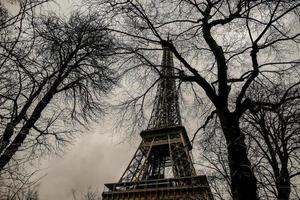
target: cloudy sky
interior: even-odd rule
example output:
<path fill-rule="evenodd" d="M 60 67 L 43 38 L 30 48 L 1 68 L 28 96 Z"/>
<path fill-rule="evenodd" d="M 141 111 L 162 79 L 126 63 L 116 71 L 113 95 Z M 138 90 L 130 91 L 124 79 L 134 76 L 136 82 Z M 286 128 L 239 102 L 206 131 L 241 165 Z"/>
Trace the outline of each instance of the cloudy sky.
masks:
<path fill-rule="evenodd" d="M 112 128 L 103 125 L 108 121 L 104 120 L 97 125 L 95 124 L 92 130 L 88 131 L 78 139 L 74 146 L 70 147 L 70 150 L 61 157 L 53 157 L 45 162 L 44 164 L 48 168 L 43 172 L 48 174 L 44 179 L 43 177 L 39 192 L 41 200 L 51 200 L 55 199 L 60 200 L 72 200 L 72 190 L 76 190 L 78 194 L 86 192 L 89 187 L 94 190 L 102 191 L 104 187 L 104 183 L 115 182 L 120 178 L 136 148 L 135 142 L 124 141 L 121 136 L 117 134 L 112 134 L 115 132 Z"/>

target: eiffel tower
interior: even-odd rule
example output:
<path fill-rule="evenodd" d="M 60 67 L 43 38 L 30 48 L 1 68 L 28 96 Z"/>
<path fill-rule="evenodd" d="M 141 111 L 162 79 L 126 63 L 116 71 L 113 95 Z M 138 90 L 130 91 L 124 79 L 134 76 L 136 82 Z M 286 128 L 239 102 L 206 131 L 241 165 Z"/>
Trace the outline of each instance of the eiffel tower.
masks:
<path fill-rule="evenodd" d="M 105 189 L 102 195 L 103 200 L 162 200 L 214 200 L 207 180 L 206 175 L 197 176 L 192 162 L 191 155 L 192 146 L 188 137 L 185 127 L 182 125 L 178 100 L 178 90 L 176 86 L 175 78 L 167 78 L 174 76 L 174 69 L 173 56 L 169 48 L 163 47 L 163 55 L 161 69 L 162 78 L 159 81 L 157 91 L 151 116 L 147 129 L 140 133 L 142 141 L 124 173 L 118 183 L 111 183 L 105 184 Z"/>

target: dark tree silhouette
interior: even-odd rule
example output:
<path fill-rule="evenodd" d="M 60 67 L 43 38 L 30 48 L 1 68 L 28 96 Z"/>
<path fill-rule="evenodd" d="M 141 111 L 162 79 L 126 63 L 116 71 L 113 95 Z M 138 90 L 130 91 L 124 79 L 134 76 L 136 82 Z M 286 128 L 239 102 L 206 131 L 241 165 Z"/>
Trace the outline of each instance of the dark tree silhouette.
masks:
<path fill-rule="evenodd" d="M 299 140 L 300 134 L 300 99 L 294 97 L 294 95 L 298 93 L 297 84 L 289 87 L 289 100 L 278 107 L 271 109 L 270 108 L 258 107 L 245 116 L 244 119 L 246 123 L 243 130 L 250 139 L 254 141 L 255 145 L 261 154 L 261 161 L 266 160 L 267 165 L 258 163 L 257 166 L 262 168 L 266 172 L 264 176 L 267 177 L 270 186 L 275 188 L 274 193 L 278 200 L 288 200 L 291 192 L 291 180 L 300 175 L 299 161 L 300 151 L 300 144 Z M 253 91 L 250 96 L 266 102 L 274 102 L 283 95 L 286 95 L 281 93 L 286 93 L 287 89 L 281 85 L 270 86 L 266 89 L 263 89 L 261 85 L 254 87 Z M 266 90 L 271 90 L 271 93 L 267 93 Z"/>
<path fill-rule="evenodd" d="M 280 106 L 275 108 L 256 107 L 245 113 L 241 120 L 241 130 L 245 133 L 246 137 L 247 151 L 252 164 L 252 168 L 258 180 L 259 196 L 263 199 L 275 199 L 282 200 L 295 199 L 299 198 L 297 183 L 300 169 L 299 156 L 300 151 L 299 136 L 300 132 L 299 123 L 300 102 L 298 98 L 294 98 L 297 91 L 296 85 L 283 84 L 282 78 L 277 78 L 278 83 L 271 83 L 266 80 L 262 82 L 256 82 L 246 94 L 257 101 L 272 102 L 276 102 L 287 91 L 289 91 L 289 100 Z M 215 118 L 206 125 L 204 133 L 198 143 L 203 152 L 202 159 L 205 163 L 198 163 L 210 171 L 207 172 L 212 178 L 211 184 L 215 193 L 215 197 L 219 199 L 227 199 L 231 196 L 231 192 L 226 189 L 230 187 L 230 179 L 228 167 L 226 145 L 222 135 L 219 121 Z"/>
<path fill-rule="evenodd" d="M 103 114 L 104 96 L 109 92 L 116 81 L 114 73 L 110 66 L 114 61 L 110 58 L 114 51 L 114 44 L 112 36 L 100 16 L 96 14 L 73 12 L 68 20 L 61 19 L 53 14 L 46 16 L 35 16 L 31 15 L 29 19 L 24 18 L 17 34 L 12 34 L 13 26 L 2 26 L 1 33 L 4 38 L 1 42 L 0 49 L 1 53 L 0 60 L 1 64 L 0 73 L 0 116 L 1 120 L 0 127 L 1 132 L 0 149 L 0 171 L 4 169 L 18 151 L 27 150 L 26 158 L 30 153 L 36 154 L 44 150 L 52 150 L 60 147 L 74 137 L 73 131 L 75 131 L 73 121 L 83 125 L 91 119 L 94 120 Z"/>

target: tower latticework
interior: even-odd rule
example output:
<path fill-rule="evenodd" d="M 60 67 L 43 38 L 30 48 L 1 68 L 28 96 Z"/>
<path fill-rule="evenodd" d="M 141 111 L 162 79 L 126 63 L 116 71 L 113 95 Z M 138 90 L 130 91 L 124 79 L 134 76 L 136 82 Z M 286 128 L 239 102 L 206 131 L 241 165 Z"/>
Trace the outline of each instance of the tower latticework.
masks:
<path fill-rule="evenodd" d="M 162 77 L 159 82 L 158 85 L 154 104 L 153 109 L 151 116 L 147 129 L 162 128 L 176 126 L 181 126 L 181 121 L 179 105 L 178 100 L 178 90 L 176 87 L 175 78 L 171 79 L 170 77 L 174 77 L 174 71 L 173 54 L 165 46 L 163 49 L 163 54 L 161 71 Z"/>
<path fill-rule="evenodd" d="M 192 146 L 188 137 L 186 130 L 182 125 L 178 100 L 178 90 L 174 76 L 174 69 L 173 56 L 169 48 L 163 47 L 163 55 L 161 69 L 161 78 L 158 84 L 157 91 L 151 116 L 147 129 L 141 132 L 142 141 L 129 164 L 118 183 L 113 183 L 105 184 L 105 190 L 102 194 L 103 200 L 129 200 L 133 199 L 138 200 L 186 200 L 190 199 L 197 200 L 212 200 L 213 198 L 207 179 L 205 175 L 197 176 L 192 161 L 191 154 Z"/>

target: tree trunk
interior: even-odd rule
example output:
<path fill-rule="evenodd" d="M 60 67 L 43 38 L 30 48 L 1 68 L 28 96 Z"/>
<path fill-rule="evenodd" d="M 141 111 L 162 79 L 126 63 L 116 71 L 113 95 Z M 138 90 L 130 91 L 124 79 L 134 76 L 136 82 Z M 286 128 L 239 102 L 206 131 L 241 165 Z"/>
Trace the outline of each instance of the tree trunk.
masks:
<path fill-rule="evenodd" d="M 277 199 L 280 200 L 289 200 L 290 193 L 291 191 L 291 187 L 290 182 L 289 173 L 287 169 L 288 168 L 283 167 L 280 172 L 280 174 L 277 178 L 276 176 L 276 187 L 278 194 Z"/>
<path fill-rule="evenodd" d="M 0 158 L 0 173 L 12 158 L 19 149 L 20 147 L 24 142 L 30 130 L 34 125 L 41 115 L 46 106 L 47 106 L 53 97 L 55 91 L 58 84 L 57 82 L 55 86 L 56 87 L 52 87 L 37 105 L 34 110 L 31 116 L 21 129 L 10 145 L 5 150 L 1 155 Z"/>
<path fill-rule="evenodd" d="M 251 164 L 248 158 L 247 154 L 247 150 L 245 142 L 245 135 L 241 131 L 239 125 L 239 118 L 234 114 L 230 113 L 222 114 L 218 113 L 223 131 L 224 135 L 226 139 L 229 165 L 231 178 L 231 185 L 230 185 L 233 197 L 233 200 L 258 200 L 257 193 L 257 180 L 251 168 Z"/>

